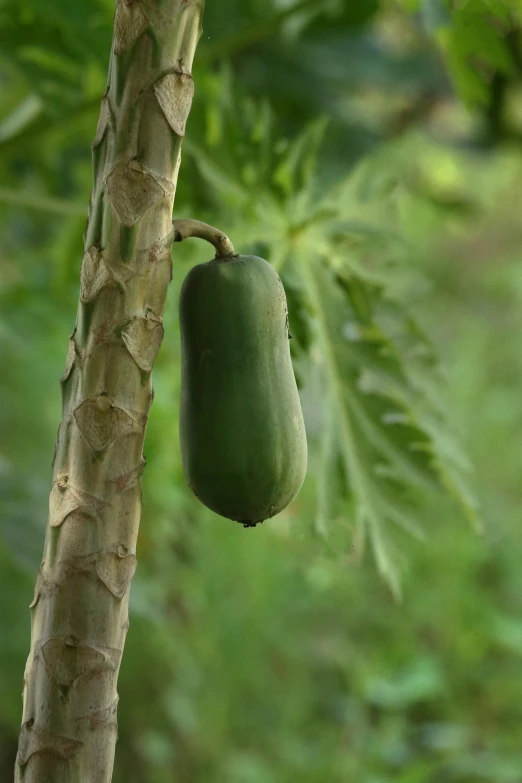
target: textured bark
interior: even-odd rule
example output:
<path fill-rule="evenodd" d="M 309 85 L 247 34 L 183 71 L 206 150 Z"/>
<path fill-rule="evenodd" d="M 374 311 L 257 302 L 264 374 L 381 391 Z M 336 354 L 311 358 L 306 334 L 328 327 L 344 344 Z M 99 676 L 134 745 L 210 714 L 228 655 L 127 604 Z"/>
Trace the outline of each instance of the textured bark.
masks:
<path fill-rule="evenodd" d="M 44 553 L 31 606 L 31 649 L 25 670 L 23 717 L 14 780 L 25 783 L 110 783 L 117 735 L 117 679 L 128 626 L 129 587 L 136 568 L 136 543 L 140 518 L 144 436 L 153 395 L 151 369 L 163 337 L 162 315 L 171 274 L 172 212 L 182 139 L 193 96 L 192 61 L 200 33 L 204 0 L 118 0 L 109 75 L 93 147 L 94 186 L 89 209 L 76 326 L 70 338 L 65 370 L 62 379 L 63 415 L 56 446 Z"/>

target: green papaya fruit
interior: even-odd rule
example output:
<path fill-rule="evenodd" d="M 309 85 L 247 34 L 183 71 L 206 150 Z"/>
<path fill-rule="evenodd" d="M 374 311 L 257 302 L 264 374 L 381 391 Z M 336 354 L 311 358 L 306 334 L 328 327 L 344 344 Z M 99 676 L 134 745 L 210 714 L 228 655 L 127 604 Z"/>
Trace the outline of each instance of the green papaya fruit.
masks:
<path fill-rule="evenodd" d="M 255 256 L 230 256 L 197 265 L 190 270 L 182 285 L 179 303 L 181 343 L 181 393 L 179 431 L 183 470 L 189 486 L 202 503 L 218 514 L 251 527 L 279 513 L 293 500 L 301 488 L 307 470 L 307 444 L 303 417 L 290 354 L 286 295 L 279 275 L 267 261 Z"/>

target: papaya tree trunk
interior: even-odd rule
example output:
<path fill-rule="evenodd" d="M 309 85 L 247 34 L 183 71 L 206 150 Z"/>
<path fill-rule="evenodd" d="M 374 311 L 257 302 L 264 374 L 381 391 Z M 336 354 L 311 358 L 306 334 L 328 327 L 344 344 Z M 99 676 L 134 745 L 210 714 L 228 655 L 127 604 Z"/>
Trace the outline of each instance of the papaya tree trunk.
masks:
<path fill-rule="evenodd" d="M 193 94 L 192 61 L 200 34 L 204 0 L 117 0 L 107 89 L 104 94 L 93 149 L 94 186 L 89 207 L 77 321 L 69 345 L 62 385 L 63 413 L 56 445 L 44 553 L 31 606 L 31 648 L 24 676 L 23 717 L 14 780 L 26 783 L 110 783 L 117 732 L 117 681 L 128 624 L 129 586 L 136 568 L 136 543 L 140 518 L 144 436 L 153 395 L 151 370 L 163 337 L 162 316 L 171 273 L 172 213 L 182 140 Z"/>

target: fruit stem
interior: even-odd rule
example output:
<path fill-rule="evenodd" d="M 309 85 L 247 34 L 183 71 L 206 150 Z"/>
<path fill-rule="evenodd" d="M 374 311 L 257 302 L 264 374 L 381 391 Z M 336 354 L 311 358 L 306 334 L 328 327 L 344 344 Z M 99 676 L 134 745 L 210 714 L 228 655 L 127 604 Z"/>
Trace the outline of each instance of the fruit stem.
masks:
<path fill-rule="evenodd" d="M 179 242 L 192 237 L 203 239 L 212 244 L 216 250 L 216 258 L 221 258 L 235 255 L 234 248 L 229 238 L 221 231 L 210 225 L 195 219 L 180 219 L 173 222 L 172 242 Z"/>

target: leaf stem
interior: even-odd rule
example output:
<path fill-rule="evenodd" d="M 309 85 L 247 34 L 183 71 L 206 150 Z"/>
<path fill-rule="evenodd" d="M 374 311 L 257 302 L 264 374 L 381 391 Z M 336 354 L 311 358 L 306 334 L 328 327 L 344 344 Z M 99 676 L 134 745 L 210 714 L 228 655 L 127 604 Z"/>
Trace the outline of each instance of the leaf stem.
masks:
<path fill-rule="evenodd" d="M 50 197 L 45 195 L 40 196 L 21 190 L 13 190 L 4 187 L 0 187 L 0 203 L 9 204 L 62 215 L 79 216 L 87 216 L 87 209 L 83 204 Z"/>

